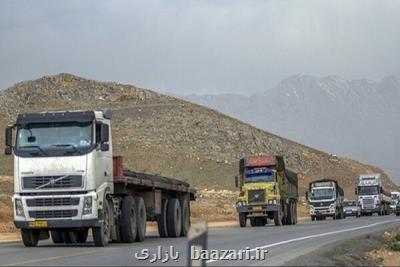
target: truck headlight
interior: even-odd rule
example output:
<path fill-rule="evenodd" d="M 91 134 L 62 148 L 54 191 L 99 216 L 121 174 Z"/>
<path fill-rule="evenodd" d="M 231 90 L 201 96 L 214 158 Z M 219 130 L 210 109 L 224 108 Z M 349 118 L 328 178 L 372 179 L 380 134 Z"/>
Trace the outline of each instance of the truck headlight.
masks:
<path fill-rule="evenodd" d="M 273 199 L 273 204 L 277 204 L 277 200 L 275 199 Z"/>
<path fill-rule="evenodd" d="M 19 216 L 25 217 L 24 212 L 22 201 L 21 199 L 15 199 L 15 205 L 16 215 Z"/>
<path fill-rule="evenodd" d="M 268 200 L 268 204 L 272 204 L 273 203 L 272 200 Z"/>
<path fill-rule="evenodd" d="M 83 215 L 90 214 L 92 213 L 92 196 L 85 196 L 84 199 L 83 211 Z"/>

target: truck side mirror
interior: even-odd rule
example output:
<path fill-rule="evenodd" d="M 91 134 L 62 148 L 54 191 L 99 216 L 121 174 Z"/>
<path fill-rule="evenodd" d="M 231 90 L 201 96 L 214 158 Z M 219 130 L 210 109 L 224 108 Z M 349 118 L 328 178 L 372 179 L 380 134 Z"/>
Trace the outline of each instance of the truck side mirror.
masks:
<path fill-rule="evenodd" d="M 239 186 L 238 176 L 235 176 L 235 187 L 238 188 Z"/>
<path fill-rule="evenodd" d="M 109 126 L 106 124 L 101 124 L 101 127 L 100 132 L 101 136 L 100 139 L 101 143 L 104 143 L 109 141 Z"/>
<path fill-rule="evenodd" d="M 5 130 L 5 155 L 11 155 L 12 153 L 12 127 L 7 127 Z"/>
<path fill-rule="evenodd" d="M 105 143 L 101 143 L 100 146 L 100 150 L 103 151 L 109 151 L 109 144 Z"/>

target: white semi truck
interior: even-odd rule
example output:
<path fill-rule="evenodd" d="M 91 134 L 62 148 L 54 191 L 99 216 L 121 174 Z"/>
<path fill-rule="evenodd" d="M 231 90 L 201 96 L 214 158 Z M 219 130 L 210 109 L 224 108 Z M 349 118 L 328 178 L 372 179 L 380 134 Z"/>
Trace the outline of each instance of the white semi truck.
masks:
<path fill-rule="evenodd" d="M 14 225 L 21 230 L 22 239 L 25 246 L 36 246 L 39 240 L 51 237 L 54 243 L 85 243 L 88 236 L 88 229 L 92 229 L 94 244 L 98 246 L 106 246 L 110 241 L 127 243 L 144 240 L 146 231 L 146 221 L 157 221 L 160 237 L 173 237 L 186 236 L 190 225 L 190 200 L 195 200 L 195 192 L 187 183 L 169 178 L 124 170 L 122 156 L 113 157 L 113 148 L 111 130 L 111 110 L 106 109 L 99 111 L 46 112 L 42 113 L 22 114 L 17 117 L 15 124 L 8 127 L 5 132 L 5 155 L 14 155 L 14 194 L 12 199 L 14 207 Z"/>
<path fill-rule="evenodd" d="M 344 193 L 343 189 L 339 186 L 337 180 L 327 179 L 323 179 L 314 181 L 309 184 L 309 190 L 306 194 L 306 199 L 308 199 L 310 211 L 311 220 L 323 220 L 327 217 L 331 217 L 334 219 L 341 219 L 345 218 L 343 203 L 344 199 Z"/>
<path fill-rule="evenodd" d="M 361 208 L 361 216 L 370 215 L 376 213 L 379 215 L 386 215 L 390 214 L 390 204 L 391 200 L 390 193 L 385 190 L 382 185 L 381 174 L 377 173 L 378 174 L 363 174 L 359 176 L 359 180 L 358 185 L 355 190 L 355 192 L 358 196 L 358 200 L 360 204 Z"/>

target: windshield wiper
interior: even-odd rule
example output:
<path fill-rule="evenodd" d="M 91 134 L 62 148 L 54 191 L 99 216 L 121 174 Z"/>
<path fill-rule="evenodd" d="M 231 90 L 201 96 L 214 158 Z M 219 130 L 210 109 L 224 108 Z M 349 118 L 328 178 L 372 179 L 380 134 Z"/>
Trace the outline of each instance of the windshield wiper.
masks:
<path fill-rule="evenodd" d="M 42 146 L 34 145 L 29 145 L 31 146 L 26 146 L 20 147 L 20 149 L 31 148 L 37 148 L 42 154 L 47 156 L 48 155 L 47 152 L 44 151 L 41 147 Z"/>
<path fill-rule="evenodd" d="M 83 153 L 76 145 L 72 144 L 55 144 L 51 146 L 58 147 L 72 147 L 75 153 L 76 152 L 77 152 L 82 155 Z"/>

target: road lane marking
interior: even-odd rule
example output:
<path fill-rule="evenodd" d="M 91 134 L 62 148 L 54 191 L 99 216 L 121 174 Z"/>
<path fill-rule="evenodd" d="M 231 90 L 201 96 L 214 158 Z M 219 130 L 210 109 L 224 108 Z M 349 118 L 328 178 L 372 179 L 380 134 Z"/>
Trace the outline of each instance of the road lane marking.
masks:
<path fill-rule="evenodd" d="M 37 263 L 45 261 L 58 260 L 66 258 L 78 256 L 82 256 L 91 255 L 100 254 L 104 252 L 109 252 L 114 251 L 120 248 L 121 247 L 116 247 L 112 248 L 107 248 L 103 250 L 99 251 L 90 251 L 74 253 L 63 255 L 45 258 L 37 259 L 30 260 L 13 263 L 5 264 L 1 264 L 0 266 L 19 265 L 32 265 L 33 263 Z"/>
<path fill-rule="evenodd" d="M 354 231 L 372 227 L 383 224 L 395 222 L 400 222 L 400 219 L 395 219 L 397 220 L 392 220 L 374 223 L 372 224 L 356 227 L 349 228 L 345 229 L 317 234 L 301 237 L 288 240 L 281 241 L 276 243 L 269 244 L 264 246 L 252 248 L 248 251 L 253 252 L 257 250 L 261 250 L 281 245 L 299 241 L 315 238 L 330 235 L 346 232 Z M 220 259 L 211 259 L 207 261 L 206 262 L 206 263 L 210 263 L 222 260 Z"/>

